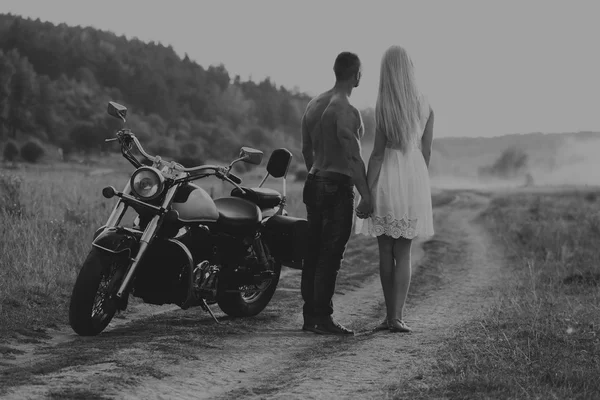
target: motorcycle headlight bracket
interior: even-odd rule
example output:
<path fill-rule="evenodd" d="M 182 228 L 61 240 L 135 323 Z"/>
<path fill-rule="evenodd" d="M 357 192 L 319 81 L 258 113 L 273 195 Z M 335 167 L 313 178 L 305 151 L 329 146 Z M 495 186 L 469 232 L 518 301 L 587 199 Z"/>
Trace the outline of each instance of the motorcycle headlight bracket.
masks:
<path fill-rule="evenodd" d="M 162 173 L 154 167 L 144 166 L 137 169 L 131 176 L 130 181 L 130 185 L 133 195 L 139 199 L 149 201 L 157 198 L 163 193 L 165 186 L 165 179 Z"/>

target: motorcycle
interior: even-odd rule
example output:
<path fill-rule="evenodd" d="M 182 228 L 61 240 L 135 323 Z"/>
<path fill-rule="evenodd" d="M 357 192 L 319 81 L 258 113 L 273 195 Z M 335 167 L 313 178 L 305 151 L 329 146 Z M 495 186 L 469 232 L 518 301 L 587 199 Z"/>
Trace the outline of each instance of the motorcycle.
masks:
<path fill-rule="evenodd" d="M 242 179 L 231 171 L 238 161 L 258 165 L 262 162 L 263 152 L 249 147 L 242 147 L 238 157 L 227 166 L 205 165 L 187 168 L 176 162 L 152 156 L 145 151 L 133 132 L 125 127 L 127 108 L 115 102 L 108 102 L 108 114 L 122 120 L 123 126 L 110 141 L 118 141 L 123 156 L 136 168 L 121 192 L 110 185 L 101 191 L 105 199 L 118 198 L 105 225 L 97 229 L 93 236 L 92 247 L 76 278 L 69 304 L 69 324 L 76 333 L 83 336 L 97 335 L 106 328 L 117 311 L 126 311 L 130 295 L 154 305 L 174 304 L 183 309 L 199 306 L 219 322 L 209 306 L 216 304 L 226 314 L 233 317 L 249 317 L 259 314 L 271 301 L 279 281 L 282 266 L 298 269 L 302 268 L 307 223 L 305 219 L 288 216 L 286 209 L 286 178 L 292 155 L 287 149 L 274 149 L 266 168 L 267 172 L 259 186 L 254 188 L 242 187 Z M 234 186 L 229 196 L 214 199 L 201 187 L 193 183 L 211 175 Z M 262 187 L 269 176 L 283 179 L 283 193 Z M 138 214 L 131 226 L 124 226 L 121 222 L 129 207 Z M 145 158 L 145 165 L 133 154 L 134 149 Z"/>

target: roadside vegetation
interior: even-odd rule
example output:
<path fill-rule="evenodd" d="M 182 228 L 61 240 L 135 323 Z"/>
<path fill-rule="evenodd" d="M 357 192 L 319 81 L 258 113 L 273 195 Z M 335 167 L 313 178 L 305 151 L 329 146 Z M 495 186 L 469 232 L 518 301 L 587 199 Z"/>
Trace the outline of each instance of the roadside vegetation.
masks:
<path fill-rule="evenodd" d="M 108 200 L 101 196 L 101 189 L 109 184 L 119 189 L 123 188 L 133 168 L 116 156 L 94 165 L 83 165 L 62 163 L 33 165 L 19 164 L 6 168 L 0 167 L 0 250 L 0 340 L 17 334 L 34 335 L 37 330 L 67 324 L 68 303 L 73 284 L 82 262 L 90 249 L 92 236 L 95 230 L 106 222 L 115 200 Z M 294 177 L 289 177 L 287 210 L 292 215 L 305 216 L 301 195 L 301 183 L 292 183 Z M 197 182 L 215 197 L 227 195 L 231 187 L 213 178 Z M 241 174 L 246 184 L 252 186 L 260 182 L 266 163 L 266 155 L 262 165 L 251 171 Z M 281 180 L 270 178 L 265 185 L 281 191 Z"/>
<path fill-rule="evenodd" d="M 402 387 L 402 394 L 411 393 L 411 398 L 600 398 L 600 290 L 600 192 L 571 190 L 552 193 L 528 192 L 496 195 L 479 219 L 505 248 L 508 259 L 503 285 L 497 288 L 497 300 L 484 316 L 458 328 L 444 343 L 431 370 L 432 384 L 425 388 L 421 385 Z M 70 292 L 81 262 L 89 250 L 92 232 L 105 221 L 113 203 L 103 198 L 99 192 L 106 185 L 123 186 L 132 168 L 112 157 L 109 164 L 86 165 L 59 163 L 50 165 L 14 164 L 0 170 L 0 331 L 0 342 L 27 337 L 34 342 L 47 328 L 66 326 Z M 305 216 L 301 195 L 301 181 L 288 185 L 288 210 L 292 215 Z M 352 287 L 376 270 L 348 272 L 341 281 L 342 288 Z M 226 195 L 229 188 L 217 181 L 207 180 L 201 183 L 215 197 Z M 443 271 L 429 270 L 415 276 L 415 288 L 422 288 Z M 250 186 L 259 181 L 263 167 L 244 173 L 244 179 Z M 434 195 L 434 205 L 441 206 L 454 200 L 452 191 Z M 447 257 L 449 249 L 436 252 L 435 241 L 425 244 L 427 252 L 435 257 Z M 361 248 L 349 248 L 349 257 L 360 257 Z M 280 182 L 270 178 L 268 186 L 280 190 Z M 11 348 L 0 345 L 0 354 L 7 354 Z"/>
<path fill-rule="evenodd" d="M 600 193 L 593 191 L 566 191 L 553 193 L 522 193 L 499 196 L 493 199 L 490 206 L 481 216 L 481 220 L 505 246 L 509 261 L 505 273 L 505 284 L 498 288 L 498 299 L 484 318 L 474 320 L 459 329 L 444 344 L 438 354 L 437 363 L 433 370 L 435 384 L 425 388 L 415 386 L 411 392 L 418 398 L 528 398 L 585 399 L 600 398 L 600 265 Z"/>

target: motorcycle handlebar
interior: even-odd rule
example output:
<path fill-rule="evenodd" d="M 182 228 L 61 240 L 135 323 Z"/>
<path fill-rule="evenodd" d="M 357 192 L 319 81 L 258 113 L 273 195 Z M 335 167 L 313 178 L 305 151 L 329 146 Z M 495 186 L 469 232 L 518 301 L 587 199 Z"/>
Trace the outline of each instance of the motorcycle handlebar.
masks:
<path fill-rule="evenodd" d="M 232 173 L 229 173 L 228 175 L 229 179 L 238 185 L 242 183 L 242 179 L 236 175 Z"/>
<path fill-rule="evenodd" d="M 156 159 L 155 157 L 148 154 L 143 148 L 141 144 L 137 138 L 133 135 L 131 135 L 131 139 L 132 138 L 134 143 L 141 154 L 148 159 L 153 162 L 157 160 Z"/>
<path fill-rule="evenodd" d="M 214 173 L 219 173 L 230 180 L 234 183 L 238 185 L 242 183 L 242 179 L 236 175 L 230 172 L 228 168 L 223 167 L 215 165 L 202 165 L 199 166 L 188 168 L 181 166 L 180 170 L 183 172 L 198 172 L 208 170 L 212 170 L 216 172 Z M 140 153 L 149 160 L 153 162 L 157 161 L 157 157 L 152 156 L 145 151 L 137 138 L 131 131 L 121 131 L 121 133 L 126 133 L 133 142 L 137 148 Z M 117 140 L 115 139 L 109 139 L 107 141 Z"/>

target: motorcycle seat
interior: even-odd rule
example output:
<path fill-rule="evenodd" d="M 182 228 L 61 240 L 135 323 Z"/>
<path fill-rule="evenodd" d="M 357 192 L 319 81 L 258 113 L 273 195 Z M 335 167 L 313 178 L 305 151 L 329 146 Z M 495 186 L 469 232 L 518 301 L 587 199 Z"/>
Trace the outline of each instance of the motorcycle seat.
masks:
<path fill-rule="evenodd" d="M 217 223 L 221 226 L 232 229 L 239 228 L 247 228 L 256 226 L 260 221 L 262 217 L 262 214 L 259 208 L 254 204 L 241 198 L 231 197 L 225 197 L 214 200 L 219 216 Z"/>
<path fill-rule="evenodd" d="M 243 187 L 245 194 L 241 192 L 239 188 L 234 188 L 231 193 L 232 196 L 243 198 L 247 200 L 251 201 L 256 204 L 262 209 L 271 208 L 275 207 L 280 203 L 282 199 L 282 195 L 277 191 L 273 189 L 265 188 L 249 188 Z"/>

